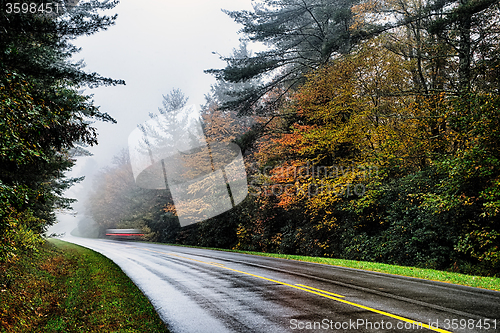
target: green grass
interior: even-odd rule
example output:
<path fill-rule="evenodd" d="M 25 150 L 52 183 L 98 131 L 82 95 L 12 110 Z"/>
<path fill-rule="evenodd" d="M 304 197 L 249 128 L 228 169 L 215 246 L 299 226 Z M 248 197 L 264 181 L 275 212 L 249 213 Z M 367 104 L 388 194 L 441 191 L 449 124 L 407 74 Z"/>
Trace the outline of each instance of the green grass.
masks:
<path fill-rule="evenodd" d="M 338 259 L 292 255 L 276 254 L 241 251 L 238 252 L 256 255 L 302 261 L 352 268 L 397 275 L 456 284 L 461 285 L 500 291 L 500 278 L 476 276 L 467 275 L 458 273 L 435 270 L 393 265 L 378 263 Z"/>
<path fill-rule="evenodd" d="M 269 253 L 213 248 L 204 248 L 213 250 L 239 253 L 278 258 L 316 263 L 343 267 L 360 269 L 364 270 L 417 278 L 474 287 L 479 288 L 500 291 L 500 278 L 468 275 L 459 273 L 412 267 L 400 266 L 379 263 L 319 257 L 315 257 Z M 175 246 L 182 246 L 184 245 L 168 244 Z M 196 247 L 194 246 L 184 246 L 187 247 Z"/>
<path fill-rule="evenodd" d="M 0 283 L 0 327 L 2 332 L 169 332 L 149 301 L 115 263 L 100 254 L 88 249 L 69 243 L 58 240 L 51 240 L 42 247 L 38 253 L 30 257 L 23 258 L 4 271 Z"/>

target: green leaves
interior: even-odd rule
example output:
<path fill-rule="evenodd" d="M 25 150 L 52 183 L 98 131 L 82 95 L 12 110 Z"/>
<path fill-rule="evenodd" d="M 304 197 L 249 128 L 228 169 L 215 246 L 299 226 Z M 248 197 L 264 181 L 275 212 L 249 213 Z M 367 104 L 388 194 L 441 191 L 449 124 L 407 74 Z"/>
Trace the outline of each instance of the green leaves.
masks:
<path fill-rule="evenodd" d="M 78 35 L 92 34 L 113 24 L 114 17 L 101 17 L 96 10 L 115 7 L 116 2 L 94 0 L 81 5 L 72 13 L 55 17 L 25 14 L 0 13 L 0 219 L 0 227 L 2 234 L 0 245 L 0 261 L 14 257 L 36 247 L 47 227 L 55 222 L 55 209 L 67 209 L 74 200 L 62 198 L 63 191 L 79 179 L 64 180 L 64 173 L 75 164 L 70 152 L 97 143 L 96 130 L 90 124 L 91 119 L 115 122 L 109 115 L 100 111 L 93 103 L 91 97 L 82 95 L 77 90 L 84 86 L 112 85 L 125 83 L 123 81 L 104 78 L 97 74 L 84 72 L 80 63 L 70 63 L 71 55 L 79 50 L 68 42 Z M 33 3 L 42 3 L 37 0 Z"/>
<path fill-rule="evenodd" d="M 244 90 L 239 96 L 222 106 L 248 115 L 255 112 L 255 108 L 261 108 L 268 112 L 275 110 L 282 103 L 287 91 L 295 89 L 305 81 L 303 75 L 329 62 L 335 55 L 348 52 L 351 46 L 351 36 L 348 28 L 352 19 L 351 6 L 358 0 L 342 1 L 326 1 L 322 0 L 304 1 L 295 0 L 291 1 L 278 1 L 264 0 L 254 6 L 254 11 L 224 11 L 238 23 L 243 25 L 241 32 L 251 41 L 260 42 L 268 46 L 268 50 L 260 52 L 253 56 L 248 55 L 242 58 L 233 57 L 221 58 L 228 63 L 224 69 L 206 71 L 216 75 L 217 79 L 229 82 L 243 82 L 258 78 L 263 78 L 267 80 L 256 86 Z M 277 94 L 269 96 L 268 92 L 282 90 Z"/>

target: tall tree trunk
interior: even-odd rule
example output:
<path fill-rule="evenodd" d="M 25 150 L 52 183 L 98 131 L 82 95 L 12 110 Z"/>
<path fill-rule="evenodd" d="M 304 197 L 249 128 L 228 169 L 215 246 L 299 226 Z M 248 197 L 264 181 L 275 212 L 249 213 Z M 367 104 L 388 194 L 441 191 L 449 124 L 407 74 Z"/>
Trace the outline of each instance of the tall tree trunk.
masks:
<path fill-rule="evenodd" d="M 459 84 L 458 89 L 461 94 L 467 93 L 470 87 L 470 79 L 471 51 L 471 18 L 472 14 L 462 11 L 461 17 L 457 23 L 459 24 L 459 33 L 460 37 L 459 48 Z M 465 6 L 472 0 L 461 0 L 460 3 L 461 6 Z"/>

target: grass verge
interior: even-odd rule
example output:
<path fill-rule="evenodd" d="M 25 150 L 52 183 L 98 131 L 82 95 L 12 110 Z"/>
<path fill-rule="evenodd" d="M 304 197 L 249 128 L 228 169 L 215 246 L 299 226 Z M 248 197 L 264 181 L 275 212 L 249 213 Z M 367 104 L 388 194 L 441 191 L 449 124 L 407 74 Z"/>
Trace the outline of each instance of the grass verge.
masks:
<path fill-rule="evenodd" d="M 32 256 L 20 259 L 16 264 L 3 271 L 0 283 L 0 327 L 2 332 L 163 332 L 169 332 L 149 301 L 115 263 L 100 254 L 80 246 L 53 239 L 44 244 L 38 253 Z"/>
<path fill-rule="evenodd" d="M 174 246 L 203 248 L 220 251 L 232 252 L 262 256 L 285 259 L 301 261 L 331 265 L 349 268 L 353 268 L 389 274 L 423 279 L 461 285 L 485 289 L 500 291 L 500 278 L 468 275 L 459 273 L 412 267 L 391 265 L 387 264 L 370 262 L 318 257 L 311 257 L 305 256 L 257 252 L 226 249 L 179 245 L 175 244 L 167 244 Z"/>

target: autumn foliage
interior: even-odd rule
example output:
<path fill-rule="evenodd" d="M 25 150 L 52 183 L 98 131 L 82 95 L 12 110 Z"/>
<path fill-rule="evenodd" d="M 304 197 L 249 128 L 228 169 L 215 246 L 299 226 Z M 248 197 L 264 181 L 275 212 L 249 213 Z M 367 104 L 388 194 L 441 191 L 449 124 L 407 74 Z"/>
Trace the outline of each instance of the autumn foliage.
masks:
<path fill-rule="evenodd" d="M 252 176 L 257 206 L 254 219 L 239 227 L 237 248 L 366 260 L 487 274 L 498 274 L 500 268 L 499 245 L 499 167 L 498 104 L 500 100 L 497 94 L 477 89 L 463 94 L 442 91 L 426 94 L 414 88 L 411 76 L 416 62 L 386 49 L 387 38 L 382 36 L 366 43 L 348 56 L 340 57 L 309 75 L 306 83 L 292 96 L 287 106 L 280 111 L 281 120 L 260 141 L 259 149 L 255 153 L 261 170 Z"/>

